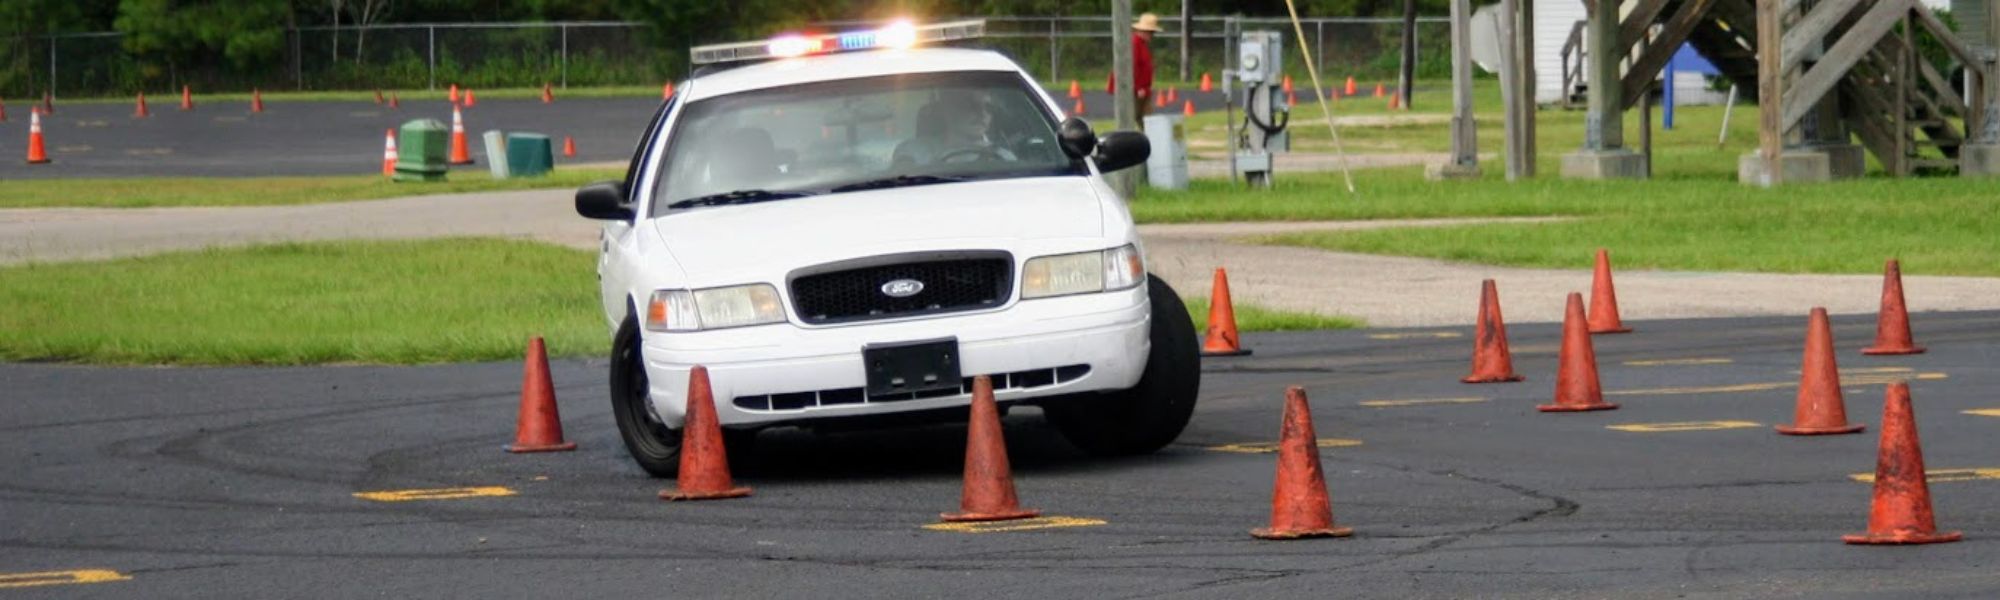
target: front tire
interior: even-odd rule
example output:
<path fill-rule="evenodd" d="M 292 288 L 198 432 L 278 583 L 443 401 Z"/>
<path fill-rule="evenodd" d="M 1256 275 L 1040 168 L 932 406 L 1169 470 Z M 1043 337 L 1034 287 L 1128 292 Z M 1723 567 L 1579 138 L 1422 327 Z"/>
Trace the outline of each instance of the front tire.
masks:
<path fill-rule="evenodd" d="M 1127 456 L 1154 452 L 1175 440 L 1191 418 L 1199 391 L 1200 377 L 1199 348 L 1190 314 L 1177 293 L 1159 278 L 1148 277 L 1148 296 L 1151 307 L 1150 350 L 1142 378 L 1133 388 L 1099 395 L 1059 399 L 1043 406 L 1049 420 L 1074 446 L 1096 456 Z"/>
<path fill-rule="evenodd" d="M 636 319 L 628 317 L 621 325 L 615 336 L 611 356 L 610 379 L 610 394 L 614 418 L 621 437 L 628 452 L 641 468 L 653 477 L 670 478 L 677 474 L 681 447 L 681 431 L 667 427 L 656 419 L 650 407 L 649 384 L 642 355 L 639 328 Z"/>

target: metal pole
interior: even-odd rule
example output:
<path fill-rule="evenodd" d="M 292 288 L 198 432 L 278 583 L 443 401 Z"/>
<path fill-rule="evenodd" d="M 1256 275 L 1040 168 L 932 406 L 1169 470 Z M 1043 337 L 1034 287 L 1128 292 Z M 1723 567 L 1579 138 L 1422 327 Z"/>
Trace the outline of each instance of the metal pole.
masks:
<path fill-rule="evenodd" d="M 1060 53 L 1059 20 L 1051 19 L 1049 24 L 1050 64 L 1050 80 L 1055 81 L 1059 80 L 1059 57 Z"/>
<path fill-rule="evenodd" d="M 567 90 L 567 62 L 568 40 L 568 27 L 565 23 L 560 29 L 561 33 L 560 77 L 561 81 L 561 87 Z"/>
<path fill-rule="evenodd" d="M 428 48 L 427 55 L 428 73 L 429 81 L 427 90 L 436 90 L 436 51 L 435 26 L 427 27 L 428 37 Z"/>
<path fill-rule="evenodd" d="M 1190 59 L 1191 53 L 1192 29 L 1191 0 L 1182 0 L 1180 11 L 1180 24 L 1181 30 L 1179 38 L 1180 51 L 1179 81 L 1188 81 L 1191 75 Z"/>
<path fill-rule="evenodd" d="M 1316 64 L 1324 65 L 1324 30 L 1325 20 L 1315 20 L 1315 50 L 1313 58 Z"/>
<path fill-rule="evenodd" d="M 51 33 L 49 40 L 49 79 L 47 92 L 52 99 L 56 91 L 57 68 L 57 37 Z"/>
<path fill-rule="evenodd" d="M 1670 59 L 1665 68 L 1664 76 L 1665 80 L 1662 91 L 1663 97 L 1663 129 L 1671 131 L 1674 127 L 1676 107 L 1675 88 L 1676 70 L 1674 61 Z"/>
<path fill-rule="evenodd" d="M 1407 110 L 1413 103 L 1414 75 L 1417 57 L 1416 52 L 1416 36 L 1417 0 L 1405 0 L 1402 23 L 1404 28 L 1402 37 L 1401 62 L 1399 73 L 1398 93 L 1401 101 L 1399 108 Z"/>
<path fill-rule="evenodd" d="M 1503 134 L 1505 139 L 1503 161 L 1507 181 L 1515 181 L 1525 176 L 1524 167 L 1532 158 L 1523 156 L 1521 138 L 1524 134 L 1524 124 L 1520 122 L 1519 104 L 1524 100 L 1521 79 L 1516 76 L 1520 61 L 1515 49 L 1517 34 L 1515 30 L 1518 5 L 1516 0 L 1502 0 L 1498 22 L 1500 44 L 1503 50 L 1500 54 L 1500 79 L 1504 113 Z M 1524 92 L 1528 101 L 1532 101 L 1532 90 Z"/>
<path fill-rule="evenodd" d="M 1452 125 L 1452 164 L 1459 167 L 1477 168 L 1476 128 L 1474 118 L 1470 26 L 1471 10 L 1469 0 L 1450 0 L 1454 114 Z"/>

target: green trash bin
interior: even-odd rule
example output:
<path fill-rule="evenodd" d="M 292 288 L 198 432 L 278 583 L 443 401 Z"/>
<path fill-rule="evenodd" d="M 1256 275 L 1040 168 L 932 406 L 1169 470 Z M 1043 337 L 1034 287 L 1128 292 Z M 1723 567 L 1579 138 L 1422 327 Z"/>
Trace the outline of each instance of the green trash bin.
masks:
<path fill-rule="evenodd" d="M 508 133 L 506 143 L 508 170 L 512 177 L 532 177 L 544 175 L 553 169 L 553 157 L 550 138 L 546 135 L 531 133 Z"/>
<path fill-rule="evenodd" d="M 421 119 L 407 122 L 401 126 L 398 141 L 398 159 L 394 181 L 444 181 L 448 170 L 446 156 L 448 126 L 434 119 Z"/>

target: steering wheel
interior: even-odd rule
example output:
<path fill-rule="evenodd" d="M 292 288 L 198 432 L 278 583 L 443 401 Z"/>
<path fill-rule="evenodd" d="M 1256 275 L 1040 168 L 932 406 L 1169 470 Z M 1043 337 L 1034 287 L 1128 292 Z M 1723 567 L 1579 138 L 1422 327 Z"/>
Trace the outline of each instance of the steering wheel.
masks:
<path fill-rule="evenodd" d="M 976 160 L 986 160 L 1001 161 L 1006 159 L 994 149 L 987 147 L 968 147 L 947 152 L 937 158 L 936 162 L 943 163 L 959 163 L 972 162 Z M 953 160 L 958 157 L 968 157 L 972 160 Z"/>

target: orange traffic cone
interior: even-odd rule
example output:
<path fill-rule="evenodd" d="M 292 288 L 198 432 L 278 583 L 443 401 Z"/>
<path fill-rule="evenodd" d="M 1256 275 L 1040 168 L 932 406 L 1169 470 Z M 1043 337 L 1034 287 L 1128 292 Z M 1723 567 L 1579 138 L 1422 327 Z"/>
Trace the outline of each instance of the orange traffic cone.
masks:
<path fill-rule="evenodd" d="M 1213 91 L 1213 85 L 1210 73 L 1204 72 L 1201 77 L 1199 87 L 1199 91 L 1206 93 Z"/>
<path fill-rule="evenodd" d="M 1354 77 L 1350 75 L 1347 77 L 1343 95 L 1349 96 L 1353 96 L 1357 95 L 1358 90 L 1356 81 Z"/>
<path fill-rule="evenodd" d="M 261 91 L 253 87 L 253 93 L 251 105 L 251 113 L 264 113 L 264 105 L 261 96 Z"/>
<path fill-rule="evenodd" d="M 398 161 L 398 155 L 396 137 L 396 133 L 394 129 L 387 129 L 385 136 L 385 143 L 383 159 L 382 174 L 385 176 L 391 176 L 395 175 L 395 168 Z"/>
<path fill-rule="evenodd" d="M 1038 516 L 1040 511 L 1021 508 L 1014 487 L 1002 429 L 989 376 L 974 376 L 967 435 L 967 445 L 960 512 L 942 514 L 941 518 L 948 522 L 1013 520 Z"/>
<path fill-rule="evenodd" d="M 697 365 L 691 370 L 686 402 L 686 415 L 680 459 L 675 488 L 660 491 L 659 497 L 669 501 L 737 498 L 751 495 L 751 488 L 736 486 L 730 473 L 724 439 L 715 411 L 709 377 L 705 367 Z"/>
<path fill-rule="evenodd" d="M 50 162 L 45 150 L 45 144 L 41 125 L 40 112 L 31 109 L 31 122 L 26 159 L 26 164 L 45 164 Z"/>
<path fill-rule="evenodd" d="M 1885 403 L 1867 533 L 1843 536 L 1843 541 L 1850 544 L 1919 544 L 1953 542 L 1962 540 L 1962 533 L 1955 531 L 1939 532 L 1936 527 L 1926 479 L 1926 472 L 1907 382 L 1898 381 L 1890 384 L 1885 393 Z"/>
<path fill-rule="evenodd" d="M 1167 97 L 1163 94 L 1154 94 L 1154 107 L 1157 109 L 1165 109 L 1167 106 Z"/>
<path fill-rule="evenodd" d="M 1402 108 L 1402 104 L 1400 91 L 1393 92 L 1388 103 L 1388 108 L 1391 110 L 1397 110 Z"/>
<path fill-rule="evenodd" d="M 374 89 L 374 104 L 380 105 L 384 103 L 384 95 L 380 89 Z"/>
<path fill-rule="evenodd" d="M 1211 303 L 1207 329 L 1201 355 L 1206 356 L 1235 356 L 1250 355 L 1252 351 L 1241 347 L 1237 329 L 1225 268 L 1217 268 L 1214 273 L 1210 302 Z"/>
<path fill-rule="evenodd" d="M 576 147 L 572 137 L 568 136 L 564 136 L 562 153 L 564 157 L 576 157 Z"/>
<path fill-rule="evenodd" d="M 1374 97 L 1381 98 L 1387 95 L 1386 89 L 1384 85 L 1379 83 L 1375 86 L 1374 93 Z"/>
<path fill-rule="evenodd" d="M 1589 332 L 1593 334 L 1625 333 L 1633 330 L 1624 326 L 1619 315 L 1611 268 L 1607 250 L 1600 247 L 1596 252 L 1591 301 L 1589 309 Z"/>
<path fill-rule="evenodd" d="M 1523 381 L 1524 377 L 1514 372 L 1495 281 L 1487 278 L 1483 282 L 1475 335 L 1475 344 L 1471 373 L 1460 380 L 1464 383 L 1490 383 Z"/>
<path fill-rule="evenodd" d="M 463 93 L 463 107 L 470 108 L 476 106 L 476 99 L 473 90 L 468 87 Z"/>
<path fill-rule="evenodd" d="M 1878 317 L 1876 340 L 1873 345 L 1863 350 L 1864 355 L 1891 355 L 1920 354 L 1926 352 L 1925 348 L 1914 344 L 1902 289 L 1899 260 L 1891 259 L 1886 262 L 1883 289 Z"/>
<path fill-rule="evenodd" d="M 396 92 L 392 91 L 389 96 L 388 105 L 389 109 L 400 109 L 399 97 Z"/>
<path fill-rule="evenodd" d="M 452 103 L 457 103 L 459 100 L 459 90 L 457 84 L 454 83 L 449 85 L 448 97 L 448 101 Z"/>
<path fill-rule="evenodd" d="M 448 164 L 455 165 L 465 165 L 474 164 L 469 155 L 469 150 L 460 107 L 453 106 L 453 117 Z"/>
<path fill-rule="evenodd" d="M 1285 92 L 1286 100 L 1286 107 L 1296 107 L 1297 103 L 1297 99 L 1295 93 L 1289 91 Z"/>
<path fill-rule="evenodd" d="M 1581 293 L 1572 292 L 1568 296 L 1554 400 L 1553 404 L 1541 405 L 1536 408 L 1544 412 L 1572 412 L 1616 409 L 1617 405 L 1604 402 L 1599 381 L 1593 346 L 1586 327 Z"/>
<path fill-rule="evenodd" d="M 1865 429 L 1863 424 L 1848 424 L 1846 417 L 1828 316 L 1824 307 L 1814 307 L 1810 313 L 1805 347 L 1801 365 L 1801 378 L 1796 399 L 1794 424 L 1776 426 L 1778 433 L 1790 435 L 1817 435 L 1857 433 Z"/>
<path fill-rule="evenodd" d="M 554 98 L 551 85 L 546 81 L 542 90 L 541 100 L 543 104 L 553 104 Z"/>
<path fill-rule="evenodd" d="M 1269 527 L 1252 530 L 1253 537 L 1270 540 L 1285 540 L 1320 537 L 1345 537 L 1352 534 L 1352 528 L 1336 527 L 1320 459 L 1309 404 L 1304 390 L 1297 386 L 1287 388 L 1281 431 L 1278 462 Z"/>
<path fill-rule="evenodd" d="M 1287 94 L 1292 94 L 1294 91 L 1293 79 L 1288 73 L 1281 78 L 1281 87 L 1283 92 Z"/>
<path fill-rule="evenodd" d="M 4 101 L 0 101 L 0 122 L 5 122 L 7 121 Z"/>
<path fill-rule="evenodd" d="M 564 440 L 559 414 L 551 380 L 543 339 L 537 336 L 531 338 L 525 363 L 515 442 L 505 448 L 509 452 L 518 453 L 564 451 L 575 450 L 576 444 Z"/>
<path fill-rule="evenodd" d="M 1080 83 L 1078 80 L 1072 79 L 1071 85 L 1069 89 L 1068 98 L 1073 99 L 1077 99 L 1082 97 L 1082 92 L 1080 87 Z"/>
<path fill-rule="evenodd" d="M 1170 87 L 1166 89 L 1165 99 L 1170 104 L 1179 102 L 1177 91 L 1177 87 Z"/>
<path fill-rule="evenodd" d="M 1107 73 L 1106 87 L 1105 88 L 1107 94 L 1116 94 L 1116 85 L 1115 74 Z"/>
<path fill-rule="evenodd" d="M 662 100 L 670 99 L 675 95 L 674 84 L 670 81 L 663 83 L 662 92 Z"/>
<path fill-rule="evenodd" d="M 152 116 L 147 105 L 143 91 L 137 93 L 135 111 L 132 118 L 146 118 Z"/>
<path fill-rule="evenodd" d="M 184 85 L 179 110 L 186 111 L 190 111 L 194 109 L 194 105 L 191 94 L 191 90 L 188 85 Z"/>
<path fill-rule="evenodd" d="M 1194 117 L 1196 110 L 1192 99 L 1183 101 L 1183 117 Z"/>
<path fill-rule="evenodd" d="M 1081 98 L 1077 98 L 1074 103 L 1073 111 L 1070 116 L 1080 118 L 1085 117 L 1085 101 Z"/>
<path fill-rule="evenodd" d="M 41 113 L 45 115 L 54 116 L 52 93 L 45 92 L 42 104 Z"/>

